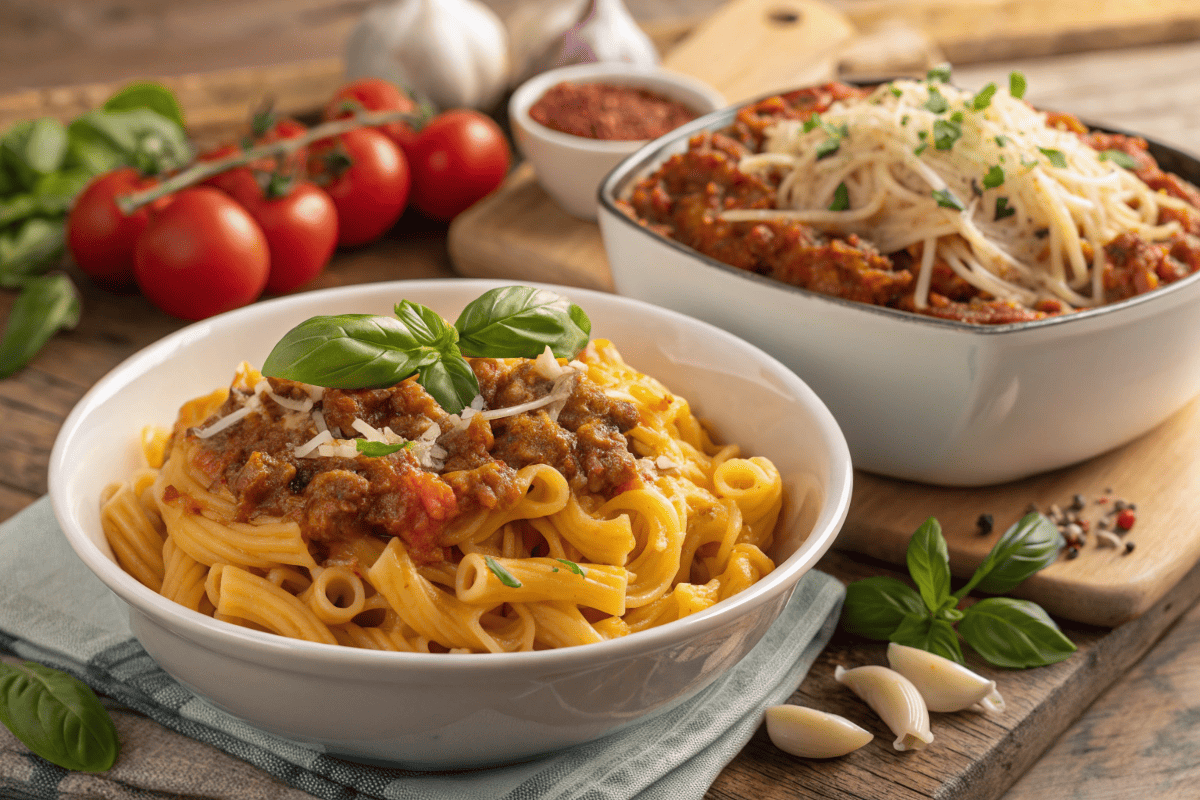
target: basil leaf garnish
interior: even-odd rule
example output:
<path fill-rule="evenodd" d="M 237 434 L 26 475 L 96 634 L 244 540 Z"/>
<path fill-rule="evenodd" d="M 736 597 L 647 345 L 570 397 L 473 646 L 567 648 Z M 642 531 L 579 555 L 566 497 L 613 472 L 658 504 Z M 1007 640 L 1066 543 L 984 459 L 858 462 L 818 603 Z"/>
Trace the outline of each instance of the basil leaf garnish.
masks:
<path fill-rule="evenodd" d="M 1107 149 L 1099 153 L 1099 160 L 1103 161 L 1106 160 L 1111 161 L 1115 164 L 1126 169 L 1133 170 L 1137 168 L 1136 160 L 1129 154 L 1124 151 L 1116 149 Z"/>
<path fill-rule="evenodd" d="M 933 124 L 933 137 L 936 150 L 950 150 L 962 135 L 962 129 L 961 122 L 950 119 L 936 119 Z"/>
<path fill-rule="evenodd" d="M 1057 528 L 1047 517 L 1035 512 L 1026 515 L 1006 531 L 993 547 L 970 580 L 956 595 L 961 598 L 973 588 L 992 594 L 1001 594 L 1010 591 L 1027 578 L 1055 561 L 1065 542 Z"/>
<path fill-rule="evenodd" d="M 407 300 L 403 300 L 393 308 L 396 316 L 419 344 L 425 348 L 430 348 L 444 354 L 452 353 L 458 339 L 458 332 L 434 311 L 422 305 Z"/>
<path fill-rule="evenodd" d="M 933 82 L 949 83 L 951 79 L 951 65 L 948 63 L 941 63 L 927 71 L 926 81 Z"/>
<path fill-rule="evenodd" d="M 841 181 L 835 189 L 833 200 L 827 208 L 832 211 L 840 211 L 847 210 L 850 206 L 848 193 L 848 189 L 845 183 Z"/>
<path fill-rule="evenodd" d="M 923 107 L 932 113 L 939 114 L 945 112 L 949 106 L 948 102 L 944 95 L 935 87 L 931 86 L 928 93 L 928 97 Z"/>
<path fill-rule="evenodd" d="M 965 210 L 965 206 L 962 203 L 948 188 L 944 190 L 933 190 L 932 195 L 939 207 L 949 208 L 960 211 Z"/>
<path fill-rule="evenodd" d="M 66 275 L 56 274 L 30 279 L 13 303 L 0 345 L 0 378 L 9 377 L 28 363 L 48 340 L 60 329 L 73 329 L 80 320 L 81 302 L 77 289 Z"/>
<path fill-rule="evenodd" d="M 1056 149 L 1038 147 L 1039 151 L 1048 159 L 1052 166 L 1059 168 L 1066 168 L 1067 164 L 1064 153 Z"/>
<path fill-rule="evenodd" d="M 419 373 L 418 382 L 448 413 L 458 414 L 480 393 L 476 376 L 468 363 L 456 351 L 424 367 Z"/>
<path fill-rule="evenodd" d="M 108 770 L 116 760 L 119 744 L 115 727 L 110 716 L 90 688 L 66 673 L 32 662 L 17 665 L 0 662 L 0 721 L 31 751 L 54 764 L 69 770 L 100 772 Z"/>
<path fill-rule="evenodd" d="M 891 642 L 921 649 L 955 661 L 962 664 L 965 660 L 954 629 L 949 622 L 920 615 L 910 614 L 905 617 L 901 624 L 888 638 Z"/>
<path fill-rule="evenodd" d="M 569 567 L 570 571 L 582 577 L 586 577 L 586 571 L 581 566 L 574 562 L 563 558 L 558 558 L 555 560 Z"/>
<path fill-rule="evenodd" d="M 368 457 L 383 457 L 408 448 L 412 446 L 414 442 L 408 441 L 397 443 L 390 443 L 360 439 L 356 439 L 355 442 L 357 452 Z"/>
<path fill-rule="evenodd" d="M 849 583 L 846 588 L 846 597 L 843 605 L 841 623 L 846 630 L 871 639 L 886 640 L 910 614 L 929 615 L 919 594 L 905 583 L 888 576 L 876 576 Z"/>
<path fill-rule="evenodd" d="M 994 221 L 999 221 L 1008 217 L 1015 215 L 1016 209 L 1008 205 L 1008 197 L 998 197 L 996 201 Z"/>
<path fill-rule="evenodd" d="M 972 100 L 972 108 L 977 111 L 983 110 L 990 106 L 993 97 L 997 91 L 997 87 L 995 83 L 989 83 L 975 95 Z"/>
<path fill-rule="evenodd" d="M 287 379 L 332 388 L 374 388 L 394 385 L 441 358 L 441 352 L 423 341 L 398 318 L 359 314 L 313 317 L 289 331 L 267 357 L 262 370 L 263 376 Z"/>
<path fill-rule="evenodd" d="M 982 183 L 985 189 L 996 188 L 1004 184 L 1005 176 L 1003 169 L 998 165 L 992 165 L 982 179 Z"/>
<path fill-rule="evenodd" d="M 521 588 L 523 584 L 518 580 L 506 569 L 502 566 L 491 556 L 485 556 L 485 562 L 489 570 L 499 579 L 502 584 L 511 588 Z"/>
<path fill-rule="evenodd" d="M 1010 74 L 1009 86 L 1010 84 L 1010 95 L 1016 99 L 1020 99 L 1024 96 L 1027 86 L 1026 77 L 1021 73 L 1013 70 Z"/>
<path fill-rule="evenodd" d="M 1076 647 L 1061 631 L 1045 611 L 1030 601 L 1007 598 L 988 598 L 966 609 L 958 630 L 964 640 L 986 660 L 995 666 L 1013 668 L 1026 668 L 1046 665 L 1062 661 L 1075 651 Z"/>
<path fill-rule="evenodd" d="M 455 323 L 459 336 L 458 346 L 463 354 L 471 356 L 536 358 L 548 345 L 556 357 L 573 358 L 586 346 L 591 330 L 591 322 L 584 311 L 566 298 L 548 290 L 522 286 L 508 286 L 490 290 L 465 307 Z"/>
<path fill-rule="evenodd" d="M 950 596 L 950 574 L 948 549 L 937 520 L 930 516 L 914 533 L 910 540 L 906 554 L 906 561 L 910 574 L 915 582 L 927 609 L 931 612 L 937 612 Z"/>

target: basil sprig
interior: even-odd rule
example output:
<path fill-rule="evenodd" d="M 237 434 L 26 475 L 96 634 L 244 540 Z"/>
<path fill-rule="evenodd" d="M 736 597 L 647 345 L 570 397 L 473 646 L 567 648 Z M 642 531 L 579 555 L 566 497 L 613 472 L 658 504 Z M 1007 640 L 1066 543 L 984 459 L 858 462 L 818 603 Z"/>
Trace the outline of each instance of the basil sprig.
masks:
<path fill-rule="evenodd" d="M 1042 515 L 1031 512 L 1006 531 L 964 586 L 952 593 L 947 546 L 936 518 L 927 519 L 913 534 L 905 558 L 916 589 L 895 578 L 879 576 L 849 583 L 841 623 L 850 633 L 916 647 L 963 663 L 959 637 L 991 664 L 1014 669 L 1053 664 L 1068 657 L 1076 648 L 1041 607 L 1029 601 L 1000 597 L 987 598 L 960 610 L 958 604 L 973 588 L 996 595 L 1008 591 L 1055 560 L 1064 543 L 1056 527 Z"/>
<path fill-rule="evenodd" d="M 395 307 L 395 317 L 355 314 L 312 317 L 289 331 L 266 358 L 262 374 L 330 388 L 351 389 L 389 387 L 415 374 L 419 382 L 447 412 L 458 414 L 480 393 L 476 377 L 463 356 L 536 358 L 548 345 L 557 357 L 572 358 L 586 346 L 592 325 L 583 309 L 551 291 L 522 286 L 508 286 L 490 290 L 466 306 L 453 327 L 426 306 L 404 300 Z"/>
<path fill-rule="evenodd" d="M 115 762 L 119 747 L 116 729 L 110 716 L 90 688 L 66 673 L 32 662 L 13 664 L 0 662 L 0 720 L 32 753 L 68 770 L 99 772 L 108 770 Z"/>

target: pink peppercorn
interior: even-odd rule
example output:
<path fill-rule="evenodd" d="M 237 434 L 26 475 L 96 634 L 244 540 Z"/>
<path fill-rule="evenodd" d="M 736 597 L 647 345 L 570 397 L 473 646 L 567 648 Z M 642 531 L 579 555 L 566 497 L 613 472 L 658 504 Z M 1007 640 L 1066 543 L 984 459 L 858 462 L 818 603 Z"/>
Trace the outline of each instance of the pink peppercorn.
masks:
<path fill-rule="evenodd" d="M 1124 509 L 1117 515 L 1116 522 L 1117 526 L 1124 530 L 1128 530 L 1132 528 L 1136 521 L 1136 514 L 1130 509 Z"/>

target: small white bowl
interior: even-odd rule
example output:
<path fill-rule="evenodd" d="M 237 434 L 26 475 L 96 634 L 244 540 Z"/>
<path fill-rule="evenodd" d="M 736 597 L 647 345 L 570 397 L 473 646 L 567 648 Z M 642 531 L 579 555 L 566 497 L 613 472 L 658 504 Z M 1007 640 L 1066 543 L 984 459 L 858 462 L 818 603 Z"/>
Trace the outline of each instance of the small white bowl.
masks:
<path fill-rule="evenodd" d="M 686 75 L 661 68 L 637 66 L 619 62 L 604 62 L 556 68 L 530 78 L 513 93 L 509 105 L 511 127 L 519 150 L 532 164 L 542 188 L 567 212 L 582 219 L 595 220 L 597 215 L 597 188 L 606 174 L 624 158 L 646 144 L 650 140 L 600 140 L 563 133 L 539 124 L 530 117 L 529 110 L 550 88 L 560 83 L 601 83 L 642 88 L 683 103 L 701 116 L 724 107 L 726 103 L 722 95 L 706 83 Z"/>
<path fill-rule="evenodd" d="M 138 439 L 143 424 L 173 422 L 181 402 L 228 383 L 241 359 L 260 365 L 276 341 L 294 325 L 319 314 L 370 313 L 389 315 L 402 297 L 420 302 L 453 320 L 467 302 L 501 283 L 474 280 L 431 280 L 359 285 L 295 295 L 257 304 L 191 325 L 132 356 L 99 381 L 66 418 L 50 458 L 49 487 L 57 518 L 77 555 L 128 605 L 133 633 L 161 668 L 199 695 L 255 727 L 341 755 L 419 769 L 465 768 L 513 761 L 589 741 L 675 706 L 706 686 L 744 657 L 778 615 L 797 581 L 831 545 L 847 514 L 851 488 L 850 453 L 832 416 L 812 391 L 784 366 L 752 345 L 705 323 L 642 302 L 604 293 L 553 287 L 583 307 L 593 321 L 593 335 L 613 340 L 629 364 L 662 380 L 717 426 L 719 436 L 776 462 L 791 498 L 780 518 L 772 551 L 778 568 L 750 588 L 686 619 L 610 641 L 551 651 L 492 654 L 428 654 L 373 651 L 294 640 L 220 622 L 171 602 L 136 581 L 116 564 L 100 526 L 98 497 L 105 484 L 126 477 L 140 462 Z M 815 490 L 802 505 L 806 476 L 815 478 Z"/>
<path fill-rule="evenodd" d="M 1200 273 L 1124 301 L 1030 323 L 979 325 L 940 319 L 820 294 L 724 264 L 629 218 L 617 205 L 637 181 L 686 147 L 688 138 L 702 130 L 721 130 L 731 125 L 738 109 L 730 108 L 692 122 L 659 139 L 615 168 L 601 187 L 600 229 L 617 291 L 703 319 L 755 343 L 795 370 L 830 407 L 847 437 L 855 467 L 893 477 L 947 486 L 977 486 L 1006 482 L 1079 462 L 1128 442 L 1162 422 L 1200 392 Z M 1165 170 L 1200 179 L 1200 160 L 1151 141 L 1151 150 Z"/>

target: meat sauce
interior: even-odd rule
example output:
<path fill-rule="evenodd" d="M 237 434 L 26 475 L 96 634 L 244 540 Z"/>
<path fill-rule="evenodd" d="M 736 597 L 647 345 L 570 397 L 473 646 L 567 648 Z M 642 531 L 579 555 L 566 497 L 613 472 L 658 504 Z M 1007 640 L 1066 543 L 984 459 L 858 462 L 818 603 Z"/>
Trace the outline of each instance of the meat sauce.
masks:
<path fill-rule="evenodd" d="M 773 209 L 781 174 L 749 175 L 738 170 L 739 159 L 762 148 L 767 128 L 780 119 L 804 120 L 829 108 L 836 101 L 866 97 L 868 90 L 834 83 L 772 97 L 741 109 L 728 129 L 693 135 L 685 152 L 671 156 L 658 170 L 635 185 L 627 201 L 618 202 L 624 212 L 645 226 L 726 264 L 827 295 L 954 320 L 983 324 L 1001 324 L 1034 320 L 1065 312 L 1066 306 L 1055 300 L 1043 300 L 1032 308 L 986 294 L 958 277 L 943 261 L 934 264 L 927 308 L 916 309 L 913 298 L 921 245 L 899 253 L 883 254 L 859 236 L 830 236 L 798 220 L 777 220 L 730 222 L 720 216 L 727 209 Z M 1088 131 L 1077 119 L 1065 114 L 1051 114 L 1049 123 L 1076 133 L 1095 150 L 1118 149 L 1130 155 L 1136 163 L 1135 174 L 1151 187 L 1189 202 L 1192 210 L 1163 209 L 1159 222 L 1178 221 L 1183 231 L 1166 243 L 1150 243 L 1134 233 L 1121 234 L 1105 247 L 1107 262 L 1103 278 L 1106 302 L 1115 302 L 1150 290 L 1200 269 L 1200 189 L 1159 168 L 1142 138 Z"/>
<path fill-rule="evenodd" d="M 598 83 L 576 84 L 564 82 L 551 87 L 529 109 L 530 116 L 538 123 L 554 130 L 581 137 L 604 140 L 636 140 L 656 138 L 697 117 L 697 113 L 682 103 L 642 88 Z"/>
<path fill-rule="evenodd" d="M 244 522 L 264 515 L 295 520 L 319 564 L 338 552 L 340 544 L 361 536 L 402 537 L 417 563 L 437 562 L 449 557 L 440 535 L 458 515 L 509 508 L 522 498 L 516 470 L 531 464 L 549 464 L 563 474 L 573 490 L 609 497 L 633 484 L 639 474 L 624 433 L 638 424 L 638 412 L 631 403 L 612 399 L 582 375 L 554 421 L 544 408 L 489 421 L 476 414 L 457 430 L 449 416 L 412 377 L 391 388 L 352 390 L 326 389 L 320 404 L 326 424 L 349 438 L 356 418 L 379 430 L 388 427 L 405 439 L 416 440 L 434 423 L 441 429 L 435 442 L 446 451 L 440 468 L 423 467 L 408 449 L 380 457 L 296 457 L 292 450 L 318 434 L 311 417 L 289 412 L 265 395 L 262 409 L 206 439 L 197 438 L 193 466 L 215 484 L 227 486 L 237 501 L 237 518 Z M 505 408 L 547 396 L 554 383 L 538 374 L 531 360 L 470 359 L 488 409 Z M 272 392 L 284 398 L 300 400 L 309 396 L 302 384 L 271 378 Z M 232 395 L 209 421 L 234 411 L 245 400 Z M 175 437 L 192 434 L 176 430 Z"/>

